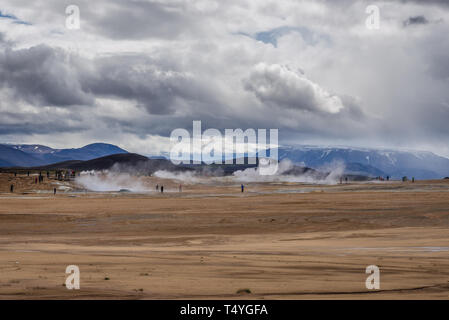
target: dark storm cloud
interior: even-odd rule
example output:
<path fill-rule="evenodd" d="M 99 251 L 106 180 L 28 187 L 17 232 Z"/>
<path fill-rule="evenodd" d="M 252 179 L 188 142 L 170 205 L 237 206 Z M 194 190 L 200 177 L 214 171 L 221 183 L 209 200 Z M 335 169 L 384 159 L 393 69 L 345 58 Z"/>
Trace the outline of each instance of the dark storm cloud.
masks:
<path fill-rule="evenodd" d="M 95 105 L 95 97 L 110 97 L 128 100 L 133 100 L 152 114 L 169 114 L 175 112 L 178 100 L 185 100 L 192 101 L 209 99 L 203 93 L 201 86 L 197 85 L 194 77 L 183 72 L 161 67 L 150 59 L 138 56 L 117 56 L 92 60 L 84 59 L 68 54 L 61 49 L 52 48 L 45 45 L 41 45 L 27 49 L 15 50 L 8 48 L 0 55 L 0 85 L 12 89 L 16 94 L 17 99 L 21 99 L 33 105 L 65 107 L 75 105 Z"/>
<path fill-rule="evenodd" d="M 409 17 L 408 19 L 403 22 L 403 24 L 405 27 L 411 25 L 424 25 L 429 23 L 429 22 L 424 16 L 420 15 L 420 16 Z"/>
<path fill-rule="evenodd" d="M 69 58 L 62 50 L 51 48 L 45 45 L 40 45 L 28 49 L 14 50 L 10 48 L 6 48 L 3 52 L 0 52 L 0 84 L 1 86 L 13 89 L 16 94 L 17 99 L 23 100 L 33 105 L 67 106 L 74 105 L 84 105 L 93 103 L 93 98 L 88 94 L 82 91 L 78 81 L 76 71 L 70 63 Z"/>
<path fill-rule="evenodd" d="M 65 29 L 65 8 L 72 0 L 7 0 L 8 11 L 32 23 L 30 27 L 13 24 L 10 19 L 2 19 L 5 34 L 0 36 L 0 134 L 23 138 L 38 133 L 54 133 L 48 139 L 55 140 L 59 133 L 81 130 L 89 142 L 105 137 L 132 144 L 135 139 L 145 141 L 150 134 L 168 136 L 174 128 L 192 129 L 192 120 L 201 120 L 204 128 L 277 128 L 292 139 L 309 137 L 329 143 L 337 141 L 348 143 L 355 139 L 369 139 L 387 145 L 393 138 L 405 145 L 419 138 L 430 145 L 435 137 L 447 141 L 443 118 L 447 120 L 449 100 L 446 87 L 449 73 L 447 23 L 433 23 L 439 19 L 448 20 L 447 1 L 380 1 L 382 28 L 375 32 L 364 30 L 365 7 L 374 2 L 368 0 L 278 1 L 236 1 L 215 3 L 207 1 L 94 1 L 80 0 L 75 3 L 81 8 L 81 30 Z M 55 47 L 79 47 L 80 56 Z M 323 34 L 333 40 L 327 46 Z M 402 28 L 404 20 L 410 27 Z M 14 41 L 15 48 L 7 41 Z"/>
<path fill-rule="evenodd" d="M 433 76 L 438 79 L 445 79 L 445 80 L 449 79 L 449 58 L 446 50 L 445 52 L 433 52 L 431 58 L 432 59 L 430 63 L 429 64 L 429 70 L 432 75 Z M 449 49 L 449 45 L 448 48 L 446 49 Z"/>
<path fill-rule="evenodd" d="M 5 33 L 0 32 L 0 50 L 4 49 L 5 48 L 13 47 L 14 46 L 14 42 L 7 38 Z"/>
<path fill-rule="evenodd" d="M 449 1 L 445 0 L 399 0 L 400 2 L 405 3 L 415 3 L 425 5 L 434 4 L 444 6 L 449 6 Z M 392 1 L 397 1 L 395 0 L 389 0 Z"/>
<path fill-rule="evenodd" d="M 22 112 L 2 111 L 0 121 L 0 135 L 5 134 L 55 134 L 59 132 L 76 132 L 90 128 L 89 125 L 78 113 L 73 113 L 69 115 L 47 110 L 41 110 L 37 113 L 32 112 Z"/>
<path fill-rule="evenodd" d="M 143 55 L 119 55 L 89 59 L 69 54 L 62 50 L 42 45 L 27 49 L 13 50 L 8 47 L 0 57 L 0 84 L 13 91 L 15 97 L 22 99 L 34 106 L 73 107 L 68 117 L 79 112 L 74 109 L 85 105 L 85 115 L 94 114 L 98 98 L 107 98 L 127 104 L 133 104 L 144 110 L 144 116 L 128 117 L 108 112 L 96 113 L 92 120 L 101 122 L 109 127 L 138 135 L 150 132 L 154 134 L 168 135 L 175 127 L 190 128 L 193 120 L 202 120 L 205 127 L 224 128 L 243 127 L 268 127 L 271 123 L 276 126 L 282 126 L 283 110 L 304 111 L 323 117 L 322 122 L 340 119 L 363 119 L 363 114 L 355 101 L 348 97 L 341 97 L 330 93 L 305 77 L 301 72 L 281 65 L 258 64 L 251 69 L 241 84 L 241 89 L 253 93 L 267 113 L 263 114 L 254 114 L 249 110 L 233 111 L 233 100 L 228 100 L 225 105 L 209 78 L 199 74 L 184 71 L 175 63 L 162 62 Z M 27 126 L 17 126 L 25 129 L 24 134 L 34 130 L 41 133 L 45 121 L 27 122 Z M 52 127 L 54 131 L 70 127 L 63 125 Z M 11 128 L 5 122 L 3 128 Z"/>
<path fill-rule="evenodd" d="M 74 128 L 82 129 L 96 121 L 105 124 L 109 127 L 137 134 L 151 133 L 169 135 L 173 128 L 191 126 L 192 120 L 203 120 L 205 124 L 220 126 L 220 121 L 211 120 L 223 107 L 214 96 L 214 88 L 209 85 L 207 79 L 198 80 L 195 74 L 183 72 L 175 63 L 155 60 L 144 55 L 118 55 L 89 59 L 70 54 L 59 48 L 53 48 L 46 45 L 41 45 L 30 48 L 14 50 L 8 47 L 0 53 L 0 87 L 9 91 L 16 101 L 7 101 L 2 105 L 12 111 L 2 113 L 2 133 L 12 132 L 24 134 L 65 131 L 70 131 L 72 126 L 64 124 L 67 119 Z M 144 111 L 145 116 L 128 118 L 112 113 L 105 112 L 92 117 L 98 107 L 97 98 L 106 98 L 137 106 Z M 12 108 L 19 100 L 30 104 L 40 115 L 44 107 L 66 108 L 70 114 L 55 116 L 49 112 L 45 118 L 33 116 L 37 112 L 29 113 Z M 76 115 L 82 111 L 85 117 L 90 118 L 76 120 Z M 235 124 L 235 119 L 229 119 L 228 125 Z"/>
<path fill-rule="evenodd" d="M 449 1 L 447 0 L 386 0 L 386 2 L 399 3 L 407 4 L 408 3 L 413 3 L 425 5 L 434 5 L 449 6 Z M 324 0 L 326 3 L 338 5 L 349 5 L 361 1 L 359 0 Z M 363 2 L 371 4 L 376 4 L 375 1 L 367 0 L 361 0 Z"/>
<path fill-rule="evenodd" d="M 447 0 L 385 0 L 385 2 L 394 3 L 400 3 L 405 5 L 408 4 L 417 4 L 425 6 L 428 5 L 436 5 L 445 8 L 449 7 L 449 1 Z M 341 7 L 350 6 L 358 2 L 366 3 L 366 5 L 376 5 L 376 1 L 368 0 L 323 0 L 326 4 Z"/>
<path fill-rule="evenodd" d="M 100 14 L 95 10 L 91 10 L 88 3 L 82 7 L 83 21 L 90 28 L 95 32 L 112 39 L 125 40 L 147 39 L 151 38 L 172 39 L 177 37 L 188 30 L 194 21 L 185 14 L 182 7 L 157 2 L 139 1 L 128 1 L 125 6 L 121 1 L 110 1 L 102 5 Z"/>
<path fill-rule="evenodd" d="M 114 56 L 116 57 L 101 58 L 95 59 L 80 77 L 80 81 L 84 90 L 92 93 L 97 96 L 114 97 L 124 99 L 134 100 L 151 114 L 169 114 L 174 113 L 179 99 L 195 101 L 202 98 L 201 89 L 196 83 L 196 78 L 181 71 L 165 68 L 155 61 L 151 59 L 138 56 Z M 89 72 L 93 67 L 95 72 Z"/>

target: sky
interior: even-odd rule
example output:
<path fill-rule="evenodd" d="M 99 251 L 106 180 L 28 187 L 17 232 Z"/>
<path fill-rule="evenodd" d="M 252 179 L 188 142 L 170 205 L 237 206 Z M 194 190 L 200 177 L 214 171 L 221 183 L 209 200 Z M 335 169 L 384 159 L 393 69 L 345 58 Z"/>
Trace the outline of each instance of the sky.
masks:
<path fill-rule="evenodd" d="M 435 1 L 276 0 L 185 0 L 147 1 L 95 0 L 1 0 L 0 8 L 0 142 L 42 144 L 57 148 L 78 147 L 95 142 L 107 142 L 140 154 L 156 154 L 169 151 L 169 138 L 172 131 L 180 127 L 191 131 L 193 120 L 202 120 L 202 129 L 278 129 L 280 145 L 334 145 L 425 150 L 449 157 L 449 1 Z M 379 28 L 368 27 L 373 12 L 366 10 L 369 5 L 379 7 Z M 69 4 L 79 7 L 79 29 L 73 29 L 73 11 L 65 12 Z"/>

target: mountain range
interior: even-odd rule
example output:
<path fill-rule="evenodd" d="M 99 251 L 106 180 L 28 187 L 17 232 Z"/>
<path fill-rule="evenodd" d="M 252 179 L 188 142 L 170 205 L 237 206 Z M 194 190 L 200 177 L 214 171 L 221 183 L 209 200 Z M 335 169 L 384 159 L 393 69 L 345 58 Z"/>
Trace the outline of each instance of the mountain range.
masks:
<path fill-rule="evenodd" d="M 418 179 L 438 179 L 449 176 L 449 159 L 437 155 L 431 152 L 423 151 L 408 151 L 381 149 L 353 148 L 345 147 L 289 146 L 291 147 L 282 147 L 278 149 L 278 156 L 280 160 L 284 159 L 288 159 L 295 164 L 310 167 L 316 169 L 328 169 L 342 164 L 345 168 L 345 173 L 358 174 L 362 174 L 370 176 L 389 176 L 396 179 L 406 176 Z"/>
<path fill-rule="evenodd" d="M 338 166 L 344 167 L 345 174 L 360 175 L 373 177 L 382 176 L 389 176 L 394 179 L 399 179 L 404 176 L 413 177 L 417 179 L 438 179 L 449 176 L 449 159 L 442 157 L 430 152 L 422 151 L 411 151 L 380 149 L 341 147 L 302 146 L 288 146 L 278 148 L 279 160 L 289 159 L 293 164 L 299 167 L 307 167 L 326 172 Z M 137 156 L 147 159 L 146 157 L 130 154 L 125 150 L 114 145 L 102 143 L 94 143 L 81 148 L 61 149 L 55 149 L 42 145 L 8 144 L 0 144 L 0 167 L 42 167 L 56 164 L 66 165 L 70 163 L 73 166 L 80 167 L 98 166 L 94 159 L 102 158 L 113 155 L 124 154 L 129 154 L 134 162 Z M 114 159 L 126 161 L 127 156 L 103 159 L 108 163 Z M 164 157 L 158 156 L 149 159 L 164 159 Z M 81 164 L 82 161 L 91 161 L 86 164 Z M 229 165 L 223 169 L 232 169 Z"/>
<path fill-rule="evenodd" d="M 110 155 L 128 153 L 128 152 L 114 145 L 102 143 L 93 143 L 80 148 L 62 149 L 54 149 L 43 145 L 7 144 L 0 144 L 0 167 L 29 167 L 42 166 L 55 163 L 72 160 L 89 160 Z"/>

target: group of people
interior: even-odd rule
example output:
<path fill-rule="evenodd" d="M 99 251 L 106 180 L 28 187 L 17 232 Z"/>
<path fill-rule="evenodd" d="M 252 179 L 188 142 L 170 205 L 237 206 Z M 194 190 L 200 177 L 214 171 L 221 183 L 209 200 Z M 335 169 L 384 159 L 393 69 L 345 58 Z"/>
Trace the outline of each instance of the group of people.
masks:
<path fill-rule="evenodd" d="M 164 191 L 164 187 L 162 184 L 159 188 L 159 184 L 157 184 L 156 187 L 156 191 L 159 191 L 160 188 L 160 192 L 163 193 Z M 182 193 L 182 185 L 180 184 L 178 189 L 180 193 L 181 191 Z"/>
<path fill-rule="evenodd" d="M 340 184 L 342 184 L 343 183 L 343 177 L 340 177 Z M 344 180 L 345 178 L 345 183 L 348 183 L 348 177 L 345 177 Z"/>
<path fill-rule="evenodd" d="M 44 177 L 40 171 L 39 174 L 38 178 L 36 178 L 36 181 L 38 179 L 38 182 L 41 183 L 44 181 Z M 48 173 L 47 176 L 48 178 Z M 37 184 L 37 181 L 36 182 Z"/>
<path fill-rule="evenodd" d="M 39 172 L 39 176 L 35 178 L 35 184 L 40 183 L 44 181 L 44 177 L 41 172 Z M 156 191 L 159 192 L 159 189 L 162 194 L 164 191 L 164 187 L 162 184 L 160 187 L 158 183 L 156 186 Z M 63 175 L 62 171 L 57 171 L 55 174 L 56 177 L 59 178 Z M 10 193 L 14 192 L 14 186 L 12 183 L 10 187 Z M 243 194 L 245 186 L 242 183 L 241 185 L 241 191 Z M 180 184 L 178 188 L 179 192 L 182 192 L 182 185 Z M 53 190 L 55 196 L 57 191 L 55 187 Z M 47 177 L 48 179 L 50 174 L 48 171 L 47 173 Z M 29 176 L 30 174 L 28 171 L 27 175 Z M 73 175 L 76 173 L 72 172 Z M 16 173 L 14 173 L 15 175 L 16 177 Z"/>
<path fill-rule="evenodd" d="M 162 184 L 159 188 L 159 184 L 157 184 L 156 187 L 156 191 L 159 191 L 160 188 L 160 192 L 163 193 L 164 189 L 164 187 Z M 241 184 L 241 190 L 242 194 L 244 192 L 244 188 L 245 188 L 243 184 Z M 182 185 L 180 184 L 178 189 L 180 193 L 181 191 L 182 193 Z"/>

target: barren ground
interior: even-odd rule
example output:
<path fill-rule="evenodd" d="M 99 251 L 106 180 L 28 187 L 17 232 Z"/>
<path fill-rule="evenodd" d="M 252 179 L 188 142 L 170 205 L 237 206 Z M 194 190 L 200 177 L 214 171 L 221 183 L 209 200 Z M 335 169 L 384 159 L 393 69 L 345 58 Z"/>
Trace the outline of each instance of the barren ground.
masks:
<path fill-rule="evenodd" d="M 54 180 L 35 185 L 33 177 L 2 173 L 0 179 L 0 298 L 7 299 L 82 299 L 103 298 L 126 299 L 307 299 L 311 298 L 328 299 L 449 299 L 449 180 L 434 181 L 366 183 L 355 183 L 339 185 L 308 185 L 297 183 L 248 183 L 242 195 L 239 183 L 184 185 L 182 194 L 177 189 L 179 182 L 148 178 L 146 184 L 164 183 L 167 192 L 163 194 L 154 192 L 143 194 L 119 192 L 96 193 L 78 191 L 71 181 L 56 185 Z M 81 290 L 69 290 L 63 285 L 67 276 L 64 271 L 68 265 L 78 265 L 81 273 Z M 381 269 L 380 290 L 367 290 L 365 286 L 365 267 L 376 264 Z M 250 294 L 237 294 L 238 289 L 250 289 Z M 10 183 L 16 186 L 14 194 L 9 193 Z M 52 192 L 55 186 L 59 190 L 55 197 Z"/>

